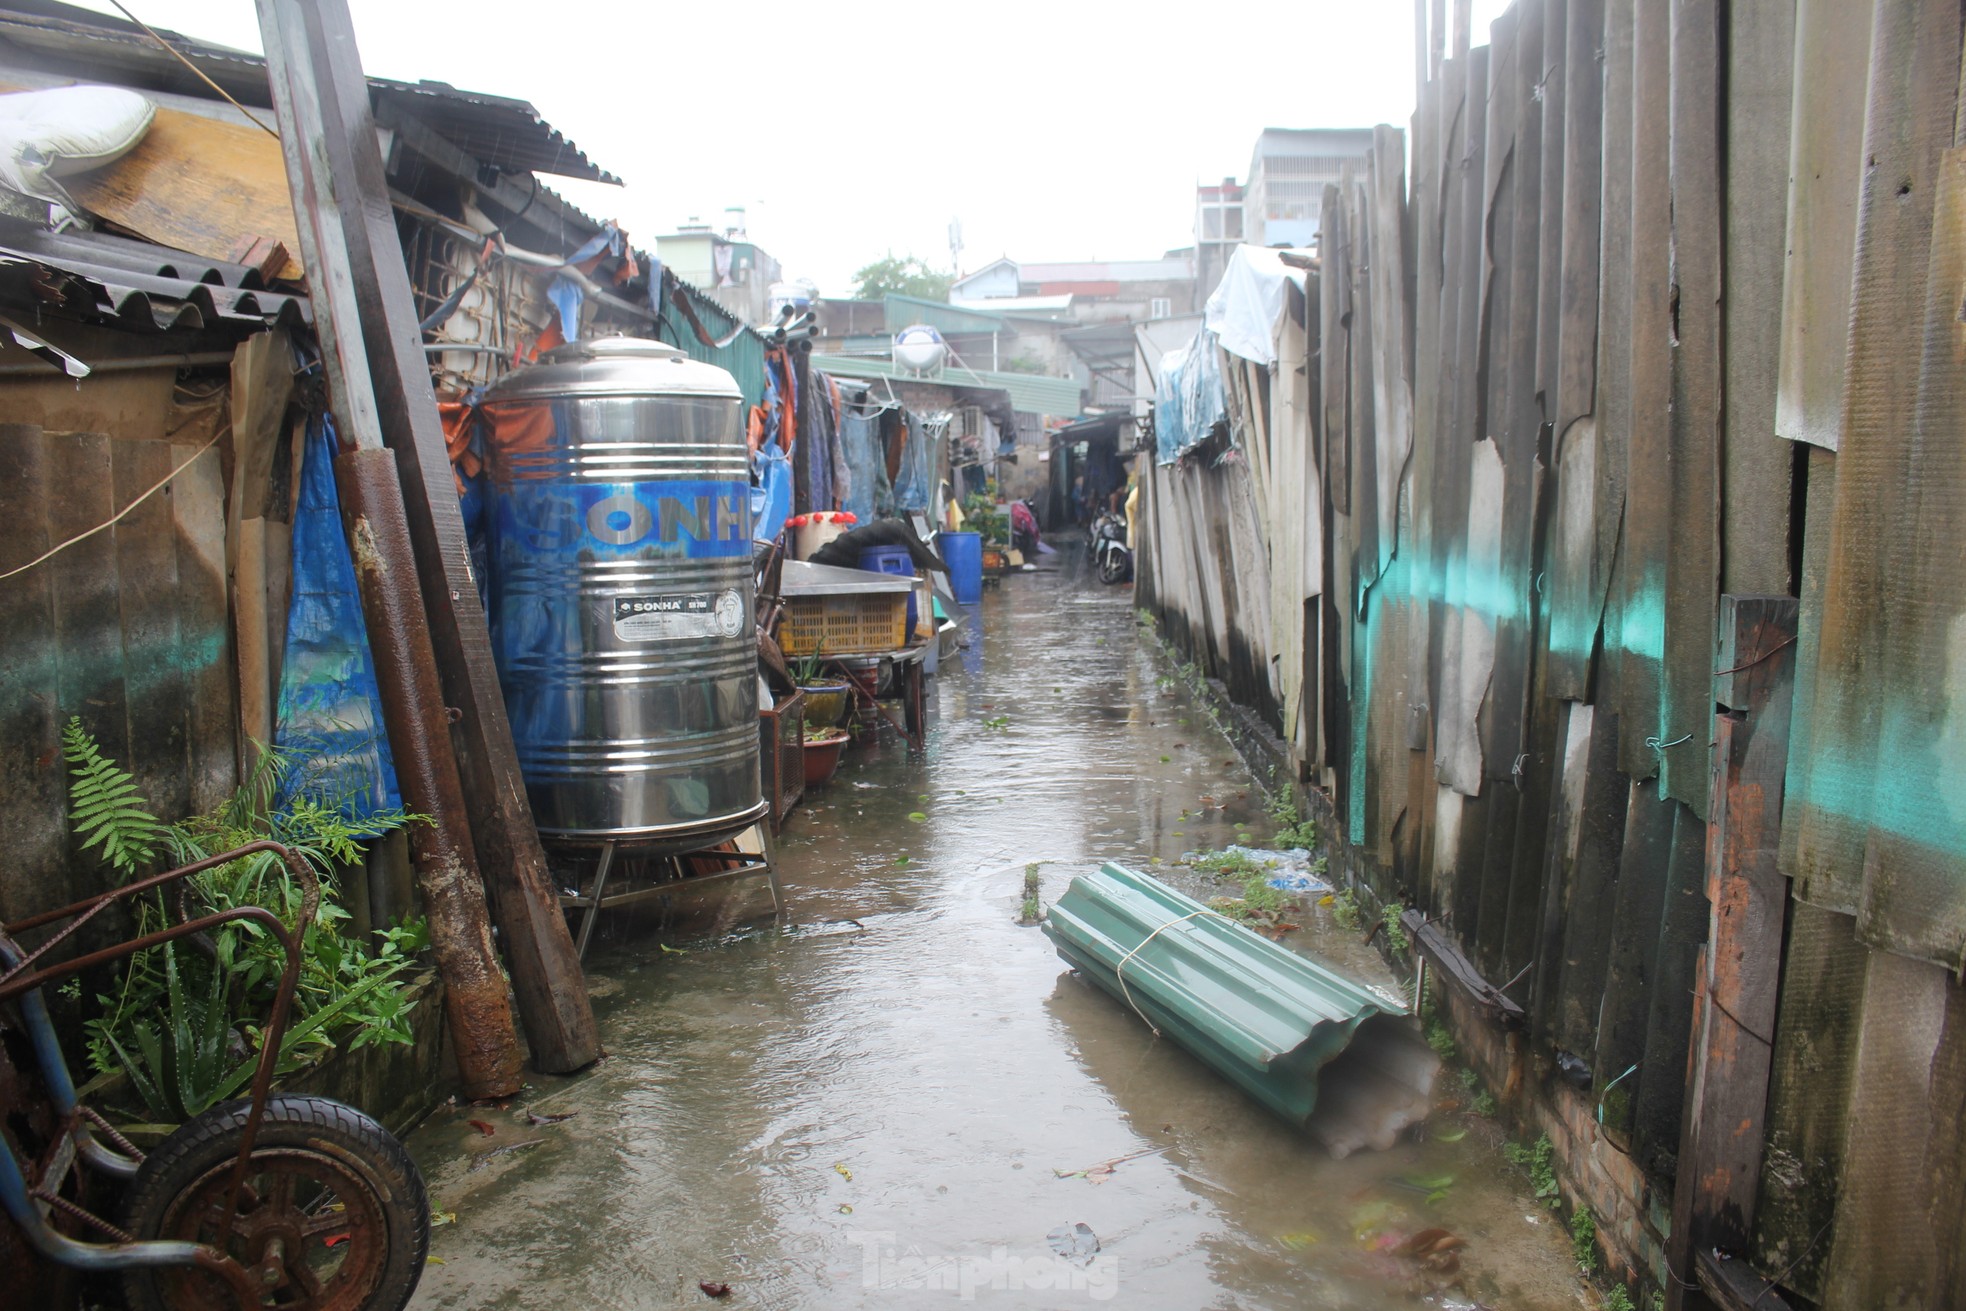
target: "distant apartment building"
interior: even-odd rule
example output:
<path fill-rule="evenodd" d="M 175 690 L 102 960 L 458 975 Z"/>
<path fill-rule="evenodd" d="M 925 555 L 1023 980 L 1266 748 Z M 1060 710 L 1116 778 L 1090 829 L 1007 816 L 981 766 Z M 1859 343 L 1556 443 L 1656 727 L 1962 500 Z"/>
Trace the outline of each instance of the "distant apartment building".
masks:
<path fill-rule="evenodd" d="M 1219 185 L 1199 185 L 1196 190 L 1196 208 L 1194 221 L 1196 284 L 1197 295 L 1205 299 L 1219 282 L 1234 247 L 1244 241 L 1245 203 L 1244 188 L 1233 178 L 1224 178 Z"/>
<path fill-rule="evenodd" d="M 1257 246 L 1306 248 L 1316 245 L 1325 186 L 1338 182 L 1345 164 L 1364 161 L 1372 146 L 1372 129 L 1268 129 L 1261 133 L 1254 148 L 1248 177 L 1244 187 L 1244 240 Z"/>
<path fill-rule="evenodd" d="M 722 232 L 693 218 L 675 233 L 656 238 L 656 256 L 684 281 L 706 293 L 724 309 L 752 326 L 761 326 L 771 321 L 770 288 L 781 279 L 780 262 L 748 239 L 743 208 L 727 209 Z"/>
<path fill-rule="evenodd" d="M 1144 321 L 1192 311 L 1196 304 L 1194 250 L 1183 248 L 1151 260 L 1027 263 L 1001 258 L 955 281 L 949 296 L 953 303 L 991 309 L 997 301 L 1013 299 L 1069 297 L 1069 317 L 1080 324 Z"/>

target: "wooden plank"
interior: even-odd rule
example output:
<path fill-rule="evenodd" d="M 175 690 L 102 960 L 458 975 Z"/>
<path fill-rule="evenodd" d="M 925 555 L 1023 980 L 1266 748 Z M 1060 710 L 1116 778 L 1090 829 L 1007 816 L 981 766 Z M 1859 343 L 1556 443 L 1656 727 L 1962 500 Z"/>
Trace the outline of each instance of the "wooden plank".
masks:
<path fill-rule="evenodd" d="M 0 647 L 0 797 L 0 843 L 10 855 L 0 867 L 0 921 L 21 918 L 66 901 L 66 766 L 60 754 L 60 714 L 53 590 L 44 565 L 0 580 L 0 622 L 9 637 Z M 49 458 L 49 441 L 37 425 L 0 423 L 0 558 L 0 572 L 13 571 L 50 548 L 47 511 L 54 483 L 64 476 Z"/>
<path fill-rule="evenodd" d="M 1663 1181 L 1674 1180 L 1687 1092 L 1687 1060 L 1695 1009 L 1695 988 L 1709 915 L 1705 891 L 1707 824 L 1682 803 L 1668 800 L 1663 807 L 1673 811 L 1674 832 L 1652 959 L 1646 974 L 1646 1030 L 1640 1068 L 1633 1078 L 1632 1157 L 1650 1177 Z"/>
<path fill-rule="evenodd" d="M 1597 1039 L 1594 1056 L 1594 1094 L 1606 1134 L 1619 1149 L 1630 1153 L 1635 1068 L 1644 1057 L 1650 980 L 1673 845 L 1673 804 L 1660 799 L 1654 779 L 1632 782 L 1625 810 L 1626 825 L 1612 907 L 1604 991 L 1597 1021 Z"/>
<path fill-rule="evenodd" d="M 1620 559 L 1626 516 L 1626 481 L 1629 470 L 1632 409 L 1630 333 L 1633 285 L 1634 76 L 1634 0 L 1605 0 L 1603 35 L 1603 92 L 1598 321 L 1608 329 L 1597 334 L 1592 438 L 1596 482 L 1589 592 L 1599 617 L 1591 619 L 1589 605 L 1576 621 L 1576 644 L 1594 643 L 1595 654 L 1587 668 L 1591 699 L 1616 720 L 1624 705 L 1623 646 L 1627 563 Z M 1610 331 L 1610 325 L 1625 325 L 1624 331 Z"/>
<path fill-rule="evenodd" d="M 86 209 L 147 240 L 221 262 L 230 262 L 243 239 L 272 238 L 290 253 L 279 276 L 297 280 L 304 274 L 298 255 L 300 248 L 280 143 L 261 129 L 159 106 L 149 130 L 134 149 L 110 165 L 64 180 L 71 193 Z"/>
<path fill-rule="evenodd" d="M 1669 1261 L 1684 1270 L 1692 1254 L 1717 1248 L 1746 1253 L 1752 1231 L 1759 1186 L 1789 887 L 1775 864 L 1792 694 L 1796 601 L 1789 596 L 1727 596 L 1722 598 L 1720 654 L 1715 696 L 1724 711 L 1716 716 L 1716 784 L 1706 847 L 1706 897 L 1710 907 L 1698 1019 L 1690 1053 L 1690 1092 L 1682 1129 Z"/>
<path fill-rule="evenodd" d="M 1554 385 L 1545 403 L 1552 420 L 1551 455 L 1555 500 L 1546 563 L 1549 687 L 1552 696 L 1580 700 L 1589 695 L 1592 658 L 1603 609 L 1603 591 L 1596 568 L 1599 443 L 1596 386 L 1603 175 L 1604 100 L 1611 51 L 1604 49 L 1604 0 L 1572 0 L 1565 18 L 1563 152 Z"/>
<path fill-rule="evenodd" d="M 1578 418 L 1594 412 L 1597 353 L 1606 94 L 1612 53 L 1606 46 L 1606 0 L 1569 0 L 1565 22 L 1561 234 L 1557 370 L 1550 412 L 1554 434 L 1563 435 Z"/>
<path fill-rule="evenodd" d="M 1559 1048 L 1591 1059 L 1598 1040 L 1598 1020 L 1605 992 L 1612 930 L 1632 786 L 1617 766 L 1618 725 L 1605 709 L 1593 708 L 1581 798 L 1573 883 L 1562 931 L 1562 958 L 1548 1031 Z"/>
<path fill-rule="evenodd" d="M 319 114 L 329 126 L 319 161 L 296 150 L 289 161 L 293 189 L 305 193 L 311 165 L 334 177 L 341 214 L 310 211 L 310 223 L 329 231 L 360 289 L 360 324 L 344 323 L 343 333 L 361 332 L 365 370 L 374 387 L 371 430 L 384 433 L 401 475 L 402 496 L 444 705 L 459 711 L 450 736 L 470 821 L 469 846 L 492 895 L 514 991 L 536 1063 L 556 1073 L 581 1068 L 601 1054 L 585 983 L 551 883 L 524 791 L 484 617 L 469 567 L 469 551 L 382 168 L 366 88 L 345 5 L 268 0 L 261 10 L 275 95 L 285 121 L 297 113 Z"/>
<path fill-rule="evenodd" d="M 1621 730 L 1620 768 L 1636 781 L 1658 774 L 1658 744 L 1683 735 L 1683 727 L 1664 737 L 1660 665 L 1664 655 L 1666 560 L 1673 548 L 1668 466 L 1672 328 L 1671 239 L 1668 133 L 1670 118 L 1668 0 L 1632 0 L 1633 28 L 1631 219 L 1628 388 L 1630 396 L 1617 632 L 1606 631 L 1604 644 L 1620 646 L 1616 706 Z"/>
<path fill-rule="evenodd" d="M 1670 125 L 1672 364 L 1666 462 L 1670 548 L 1664 555 L 1664 621 L 1659 755 L 1663 793 L 1687 804 L 1699 819 L 1706 819 L 1710 774 L 1711 673 L 1719 588 L 1722 388 L 1721 101 L 1722 0 L 1673 0 L 1670 25 Z"/>

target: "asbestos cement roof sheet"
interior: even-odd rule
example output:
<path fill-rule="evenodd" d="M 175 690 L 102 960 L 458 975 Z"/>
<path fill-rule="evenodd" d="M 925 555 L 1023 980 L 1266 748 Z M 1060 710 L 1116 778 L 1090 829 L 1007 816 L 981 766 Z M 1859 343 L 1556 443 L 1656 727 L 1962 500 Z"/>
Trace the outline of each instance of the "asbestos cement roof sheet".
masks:
<path fill-rule="evenodd" d="M 54 234 L 29 224 L 0 223 L 0 278 L 37 303 L 84 318 L 110 322 L 129 331 L 158 332 L 230 327 L 250 334 L 274 325 L 294 325 L 312 322 L 307 298 L 265 289 L 256 271 L 240 265 L 210 260 L 149 243 L 97 233 Z"/>

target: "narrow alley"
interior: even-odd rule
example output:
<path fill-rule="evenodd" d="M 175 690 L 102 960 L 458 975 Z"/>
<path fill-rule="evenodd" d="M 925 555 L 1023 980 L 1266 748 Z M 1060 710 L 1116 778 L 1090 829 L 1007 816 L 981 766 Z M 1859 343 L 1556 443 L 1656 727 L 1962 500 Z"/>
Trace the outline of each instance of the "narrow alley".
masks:
<path fill-rule="evenodd" d="M 700 1282 L 730 1284 L 732 1305 L 785 1308 L 1081 1305 L 1363 1308 L 1414 1305 L 1587 1306 L 1565 1235 L 1496 1151 L 1491 1124 L 1448 1110 L 1428 1122 L 1427 1140 L 1335 1161 L 1065 967 L 1039 930 L 1018 924 L 1025 865 L 1039 861 L 1046 904 L 1087 864 L 1107 859 L 1151 869 L 1273 831 L 1262 792 L 1131 609 L 1131 589 L 1101 588 L 1074 549 L 1061 570 L 1011 577 L 985 601 L 981 637 L 940 676 L 939 717 L 920 761 L 890 742 L 807 800 L 785 830 L 780 866 L 790 917 L 723 935 L 701 918 L 661 934 L 624 915 L 588 962 L 608 1059 L 572 1079 L 540 1078 L 505 1111 L 441 1111 L 410 1139 L 440 1217 L 419 1308 L 701 1306 Z M 1308 904 L 1301 939 L 1328 962 L 1395 990 L 1378 957 Z M 1443 1279 L 1386 1250 L 1411 1233 L 1438 1225 L 1466 1239 L 1459 1276 Z M 1100 1246 L 1085 1267 L 1055 1257 L 1046 1235 L 1083 1222 Z M 1071 1173 L 1118 1160 L 1103 1183 Z"/>

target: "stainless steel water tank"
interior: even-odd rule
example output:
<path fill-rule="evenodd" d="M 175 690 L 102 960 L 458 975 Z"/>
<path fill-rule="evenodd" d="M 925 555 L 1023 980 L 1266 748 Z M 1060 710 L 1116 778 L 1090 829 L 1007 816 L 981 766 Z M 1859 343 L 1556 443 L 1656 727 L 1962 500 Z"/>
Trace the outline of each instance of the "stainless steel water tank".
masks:
<path fill-rule="evenodd" d="M 631 841 L 674 852 L 708 845 L 745 828 L 766 811 L 760 790 L 748 457 L 740 391 L 729 374 L 652 340 L 608 339 L 561 346 L 500 381 L 485 397 L 487 458 L 492 484 L 489 597 L 492 640 L 523 774 L 542 837 L 574 842 Z"/>

